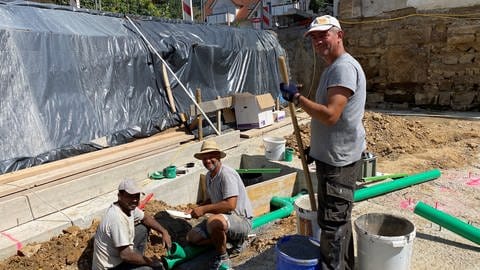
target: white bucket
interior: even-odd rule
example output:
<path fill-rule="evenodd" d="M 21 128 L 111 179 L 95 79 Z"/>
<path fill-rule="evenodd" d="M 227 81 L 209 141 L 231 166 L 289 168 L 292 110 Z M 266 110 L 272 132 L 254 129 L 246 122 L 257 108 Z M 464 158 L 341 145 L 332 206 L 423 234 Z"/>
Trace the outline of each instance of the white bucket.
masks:
<path fill-rule="evenodd" d="M 408 270 L 410 266 L 413 245 L 413 241 L 415 237 L 415 227 L 413 223 L 404 218 L 386 214 L 374 213 L 370 213 L 361 216 L 355 220 L 354 225 L 357 236 L 357 245 L 359 266 L 359 270 L 369 270 L 373 269 L 392 270 Z"/>
<path fill-rule="evenodd" d="M 321 230 L 319 227 L 317 220 L 317 212 L 312 210 L 309 195 L 303 195 L 295 200 L 294 205 L 296 213 L 297 233 L 298 234 L 312 237 L 316 240 L 320 241 Z M 316 205 L 318 205 L 317 195 L 315 194 Z"/>
<path fill-rule="evenodd" d="M 265 148 L 265 157 L 269 160 L 284 160 L 285 145 L 286 141 L 285 139 L 276 137 L 264 137 L 263 140 L 264 140 Z"/>

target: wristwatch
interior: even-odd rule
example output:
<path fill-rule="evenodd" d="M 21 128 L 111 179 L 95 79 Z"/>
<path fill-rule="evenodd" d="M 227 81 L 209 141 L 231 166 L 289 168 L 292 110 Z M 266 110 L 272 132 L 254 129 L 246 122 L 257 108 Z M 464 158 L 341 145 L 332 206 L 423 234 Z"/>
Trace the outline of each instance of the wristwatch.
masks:
<path fill-rule="evenodd" d="M 292 101 L 295 106 L 298 106 L 299 104 L 299 99 L 301 95 L 300 93 L 296 93 L 293 98 Z"/>

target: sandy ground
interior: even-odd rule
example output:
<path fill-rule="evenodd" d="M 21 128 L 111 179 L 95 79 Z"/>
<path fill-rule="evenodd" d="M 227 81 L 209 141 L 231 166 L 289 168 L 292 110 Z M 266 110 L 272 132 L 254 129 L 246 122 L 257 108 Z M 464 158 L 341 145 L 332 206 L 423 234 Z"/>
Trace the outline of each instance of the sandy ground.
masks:
<path fill-rule="evenodd" d="M 416 202 L 422 201 L 462 220 L 480 228 L 480 121 L 471 121 L 441 118 L 393 116 L 368 112 L 365 117 L 365 124 L 367 131 L 368 151 L 376 155 L 377 172 L 388 173 L 416 173 L 437 168 L 442 172 L 441 177 L 435 180 L 364 201 L 355 204 L 352 221 L 364 214 L 376 212 L 393 214 L 409 219 L 416 227 L 416 236 L 412 246 L 411 269 L 480 269 L 480 246 L 413 213 Z M 98 223 L 94 223 L 90 228 L 83 230 L 73 227 L 47 242 L 29 245 L 22 250 L 24 254 L 10 257 L 0 263 L 0 269 L 90 269 L 91 251 L 91 239 Z M 232 258 L 233 268 L 255 270 L 275 268 L 275 245 L 280 238 L 296 232 L 296 214 L 262 227 L 249 240 L 250 246 L 237 257 Z M 164 211 L 168 206 L 161 202 L 151 200 L 146 207 L 146 212 L 160 218 L 176 242 L 183 243 L 185 234 L 192 224 L 169 217 Z M 159 245 L 159 236 L 151 235 L 147 253 L 159 257 L 165 254 L 165 250 Z M 303 129 L 304 144 L 308 146 L 308 124 Z M 284 133 L 289 146 L 295 147 L 293 136 Z M 186 205 L 174 207 L 178 209 L 184 209 Z"/>

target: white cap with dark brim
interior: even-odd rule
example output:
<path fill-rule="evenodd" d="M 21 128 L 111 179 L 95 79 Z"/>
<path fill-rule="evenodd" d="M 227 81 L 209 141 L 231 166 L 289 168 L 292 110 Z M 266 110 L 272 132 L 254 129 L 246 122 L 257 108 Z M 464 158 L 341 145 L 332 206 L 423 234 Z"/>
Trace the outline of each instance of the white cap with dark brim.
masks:
<path fill-rule="evenodd" d="M 323 15 L 325 16 L 316 17 L 312 22 L 309 27 L 308 31 L 303 35 L 306 36 L 315 31 L 326 31 L 333 27 L 338 27 L 341 31 L 341 27 L 339 22 L 335 17 L 328 15 Z"/>
<path fill-rule="evenodd" d="M 130 194 L 144 194 L 142 190 L 138 187 L 133 179 L 125 179 L 119 184 L 118 189 L 119 191 L 123 191 L 122 190 Z"/>

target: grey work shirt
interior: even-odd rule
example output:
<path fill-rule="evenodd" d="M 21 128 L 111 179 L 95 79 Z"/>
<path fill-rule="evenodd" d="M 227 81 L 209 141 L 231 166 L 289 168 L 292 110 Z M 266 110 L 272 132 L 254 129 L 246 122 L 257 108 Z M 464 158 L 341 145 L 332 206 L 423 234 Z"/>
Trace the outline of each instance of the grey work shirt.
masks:
<path fill-rule="evenodd" d="M 235 213 L 239 215 L 247 218 L 251 218 L 253 216 L 253 212 L 251 204 L 247 194 L 246 189 L 240 176 L 235 170 L 223 164 L 222 164 L 220 169 L 218 173 L 212 178 L 209 171 L 206 178 L 207 182 L 207 192 L 209 196 L 212 203 L 216 203 L 223 200 L 234 196 L 238 196 L 236 208 Z"/>
<path fill-rule="evenodd" d="M 344 53 L 334 61 L 331 65 L 326 68 L 322 74 L 317 91 L 315 101 L 320 104 L 326 105 L 328 101 L 328 88 L 337 86 L 341 86 L 350 89 L 353 93 L 348 100 L 346 106 L 337 123 L 332 126 L 326 126 L 319 121 L 312 118 L 311 123 L 311 144 L 310 155 L 315 159 L 333 166 L 344 166 L 360 160 L 362 152 L 366 149 L 365 132 L 362 122 L 366 97 L 366 79 L 363 70 L 358 62 L 349 53 Z"/>

